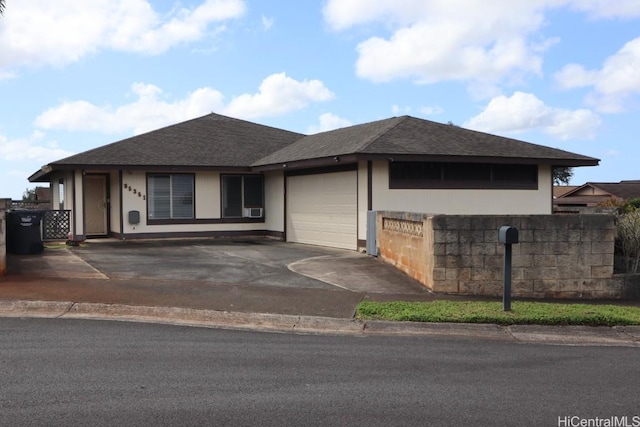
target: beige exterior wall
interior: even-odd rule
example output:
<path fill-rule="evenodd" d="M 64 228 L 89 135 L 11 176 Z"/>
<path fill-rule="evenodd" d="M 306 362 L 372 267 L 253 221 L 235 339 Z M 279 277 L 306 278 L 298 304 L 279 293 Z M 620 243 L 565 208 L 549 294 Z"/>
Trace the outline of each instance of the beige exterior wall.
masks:
<path fill-rule="evenodd" d="M 142 228 L 145 227 L 147 211 L 146 206 L 146 176 L 144 172 L 140 172 L 124 171 L 122 175 L 122 184 L 118 186 L 118 190 L 113 187 L 111 189 L 112 199 L 118 197 L 117 191 L 122 191 L 123 217 L 123 234 L 144 232 Z M 140 212 L 140 224 L 130 224 L 128 220 L 129 211 L 134 211 L 136 210 Z M 110 230 L 112 231 L 119 232 L 119 228 Z M 125 184 L 127 188 L 124 188 Z"/>
<path fill-rule="evenodd" d="M 220 174 L 211 172 L 209 173 L 197 173 L 195 176 L 195 198 L 196 218 L 201 219 L 221 218 L 221 193 Z"/>
<path fill-rule="evenodd" d="M 247 231 L 271 229 L 266 227 L 265 223 L 237 223 L 215 224 L 181 224 L 147 225 L 147 203 L 146 172 L 130 172 L 124 171 L 123 176 L 123 202 L 124 209 L 123 216 L 124 220 L 123 229 L 123 234 L 166 233 L 196 233 L 218 231 Z M 209 220 L 221 218 L 221 195 L 220 174 L 216 172 L 195 173 L 195 204 L 196 220 Z M 137 209 L 140 213 L 140 223 L 136 225 L 128 223 L 129 211 Z M 120 187 L 119 185 L 111 188 L 112 197 L 117 197 L 115 189 Z M 265 206 L 265 215 L 269 217 L 271 206 Z M 277 183 L 267 181 L 269 186 L 277 187 Z M 274 225 L 278 225 L 278 216 L 272 221 Z M 119 232 L 119 227 L 110 231 Z M 124 189 L 125 183 L 128 190 Z M 267 188 L 265 192 L 271 191 Z M 270 203 L 268 199 L 265 203 Z M 116 223 L 112 220 L 112 225 Z"/>
<path fill-rule="evenodd" d="M 386 210 L 416 212 L 435 214 L 478 215 L 517 215 L 548 214 L 552 212 L 552 188 L 550 167 L 540 166 L 538 190 L 389 190 L 388 161 L 373 161 L 372 166 L 372 196 L 373 210 Z M 122 179 L 117 171 L 109 172 L 110 202 L 109 232 L 128 234 L 153 234 L 264 230 L 282 233 L 285 229 L 285 180 L 283 171 L 265 172 L 265 223 L 240 223 L 147 225 L 146 173 L 142 171 L 122 171 Z M 197 220 L 215 220 L 221 218 L 221 192 L 220 173 L 214 172 L 195 173 L 195 212 Z M 84 210 L 82 182 L 83 178 L 82 171 L 65 172 L 63 176 L 64 194 L 64 209 L 72 209 L 72 229 L 78 237 L 84 236 L 83 216 Z M 366 240 L 368 200 L 368 180 L 367 161 L 359 161 L 357 173 L 357 240 Z M 140 224 L 129 224 L 128 213 L 133 210 L 140 211 Z M 51 184 L 54 206 L 60 197 L 56 178 Z"/>
<path fill-rule="evenodd" d="M 418 189 L 401 190 L 397 189 L 390 190 L 388 178 L 388 161 L 375 161 L 373 165 L 373 210 L 386 210 L 429 213 L 433 214 L 478 215 L 506 214 L 511 215 L 538 214 L 552 214 L 552 178 L 549 166 L 539 166 L 538 190 L 523 190 L 433 189 L 424 190 Z"/>
<path fill-rule="evenodd" d="M 60 184 L 58 179 L 55 179 L 50 182 L 50 189 L 52 208 L 54 210 L 59 208 L 61 203 L 60 196 Z"/>
<path fill-rule="evenodd" d="M 109 231 L 119 232 L 120 228 L 120 199 L 119 195 L 121 190 L 120 185 L 119 176 L 118 172 L 113 172 L 109 174 L 109 180 L 110 192 L 108 196 L 110 203 L 110 214 L 108 227 Z"/>
<path fill-rule="evenodd" d="M 358 199 L 357 203 L 358 207 L 358 231 L 357 236 L 358 240 L 366 240 L 367 224 L 368 198 L 368 184 L 367 161 L 360 161 L 358 164 L 357 185 Z"/>
<path fill-rule="evenodd" d="M 69 178 L 70 185 L 64 187 L 69 189 L 69 197 L 71 201 L 69 205 L 73 205 L 72 209 L 74 213 L 71 220 L 75 222 L 75 236 L 84 236 L 84 224 L 83 220 L 84 216 L 83 183 L 83 176 L 81 171 L 75 171 L 75 173 L 71 172 Z M 73 190 L 75 187 L 75 204 L 73 204 Z M 67 197 L 65 193 L 65 200 Z M 73 231 L 73 224 L 72 229 Z"/>
<path fill-rule="evenodd" d="M 285 215 L 284 208 L 285 204 L 284 191 L 285 185 L 284 174 L 282 171 L 266 172 L 265 175 L 265 228 L 270 231 L 284 232 Z"/>

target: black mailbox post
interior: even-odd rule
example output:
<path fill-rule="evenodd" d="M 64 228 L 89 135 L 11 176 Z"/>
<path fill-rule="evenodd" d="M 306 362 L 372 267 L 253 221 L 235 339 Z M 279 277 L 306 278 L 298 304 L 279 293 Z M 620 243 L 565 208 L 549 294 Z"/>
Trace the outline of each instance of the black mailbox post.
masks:
<path fill-rule="evenodd" d="M 511 311 L 511 289 L 512 267 L 512 244 L 517 244 L 519 241 L 518 229 L 510 226 L 502 226 L 499 230 L 499 242 L 505 244 L 504 273 L 503 300 L 503 311 Z"/>

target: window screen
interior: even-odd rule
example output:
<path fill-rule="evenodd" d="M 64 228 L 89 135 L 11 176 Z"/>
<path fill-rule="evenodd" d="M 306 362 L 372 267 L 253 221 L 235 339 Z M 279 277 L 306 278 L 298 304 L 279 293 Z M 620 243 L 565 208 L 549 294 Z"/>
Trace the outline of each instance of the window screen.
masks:
<path fill-rule="evenodd" d="M 193 197 L 194 191 L 194 176 L 189 174 L 154 174 L 148 176 L 148 215 L 149 219 L 189 219 L 194 217 Z"/>
<path fill-rule="evenodd" d="M 242 217 L 242 211 L 243 207 L 242 198 L 242 176 L 229 175 L 229 176 L 222 176 L 222 199 L 223 197 L 222 206 L 223 208 L 222 217 Z"/>
<path fill-rule="evenodd" d="M 224 175 L 222 178 L 222 217 L 243 217 L 245 208 L 264 208 L 264 179 L 262 175 Z"/>

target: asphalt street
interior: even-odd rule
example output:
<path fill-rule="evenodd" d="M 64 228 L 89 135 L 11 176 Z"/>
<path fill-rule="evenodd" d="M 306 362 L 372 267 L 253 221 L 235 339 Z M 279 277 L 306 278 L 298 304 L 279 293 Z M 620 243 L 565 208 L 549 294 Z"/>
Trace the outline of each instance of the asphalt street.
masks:
<path fill-rule="evenodd" d="M 640 378 L 637 348 L 613 347 L 523 345 L 512 343 L 448 337 L 317 336 L 231 331 L 150 324 L 56 319 L 4 319 L 0 319 L 0 426 L 117 425 L 253 425 L 319 425 L 558 426 L 561 419 L 577 421 L 608 417 L 625 417 L 630 426 L 640 414 L 637 391 Z"/>

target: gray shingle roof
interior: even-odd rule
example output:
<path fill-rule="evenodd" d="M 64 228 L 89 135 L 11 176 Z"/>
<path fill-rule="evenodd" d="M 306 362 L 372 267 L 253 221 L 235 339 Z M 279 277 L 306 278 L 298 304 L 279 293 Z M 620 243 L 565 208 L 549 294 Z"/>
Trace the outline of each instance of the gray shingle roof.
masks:
<path fill-rule="evenodd" d="M 577 197 L 584 197 L 582 196 L 577 196 L 584 188 L 588 188 L 590 187 L 599 189 L 614 197 L 626 200 L 640 197 L 640 181 L 636 180 L 629 180 L 625 181 L 621 181 L 617 183 L 593 182 L 588 182 L 566 193 L 559 197 L 565 199 L 573 199 Z M 598 197 L 611 198 L 608 196 L 595 196 Z"/>
<path fill-rule="evenodd" d="M 172 166 L 207 167 L 246 167 L 258 159 L 299 139 L 304 135 L 212 113 L 205 116 L 173 125 L 103 146 L 53 162 L 51 166 L 73 165 L 92 166 Z"/>
<path fill-rule="evenodd" d="M 260 166 L 319 158 L 353 154 L 368 155 L 412 155 L 440 157 L 455 157 L 500 158 L 539 161 L 565 166 L 594 165 L 598 164 L 598 159 L 521 141 L 407 116 L 402 116 L 349 127 L 307 136 L 255 162 L 252 166 Z"/>
<path fill-rule="evenodd" d="M 501 157 L 505 162 L 538 163 L 544 162 L 560 166 L 598 165 L 598 159 L 521 141 L 407 116 L 396 117 L 307 136 L 300 134 L 212 113 L 205 116 L 173 125 L 106 145 L 53 162 L 30 177 L 30 181 L 44 181 L 51 171 L 63 169 L 120 169 L 129 167 L 150 168 L 238 168 L 261 167 L 267 169 L 286 163 L 351 155 L 364 159 L 379 156 L 394 156 L 436 160 L 441 159 L 467 161 L 498 161 Z"/>

